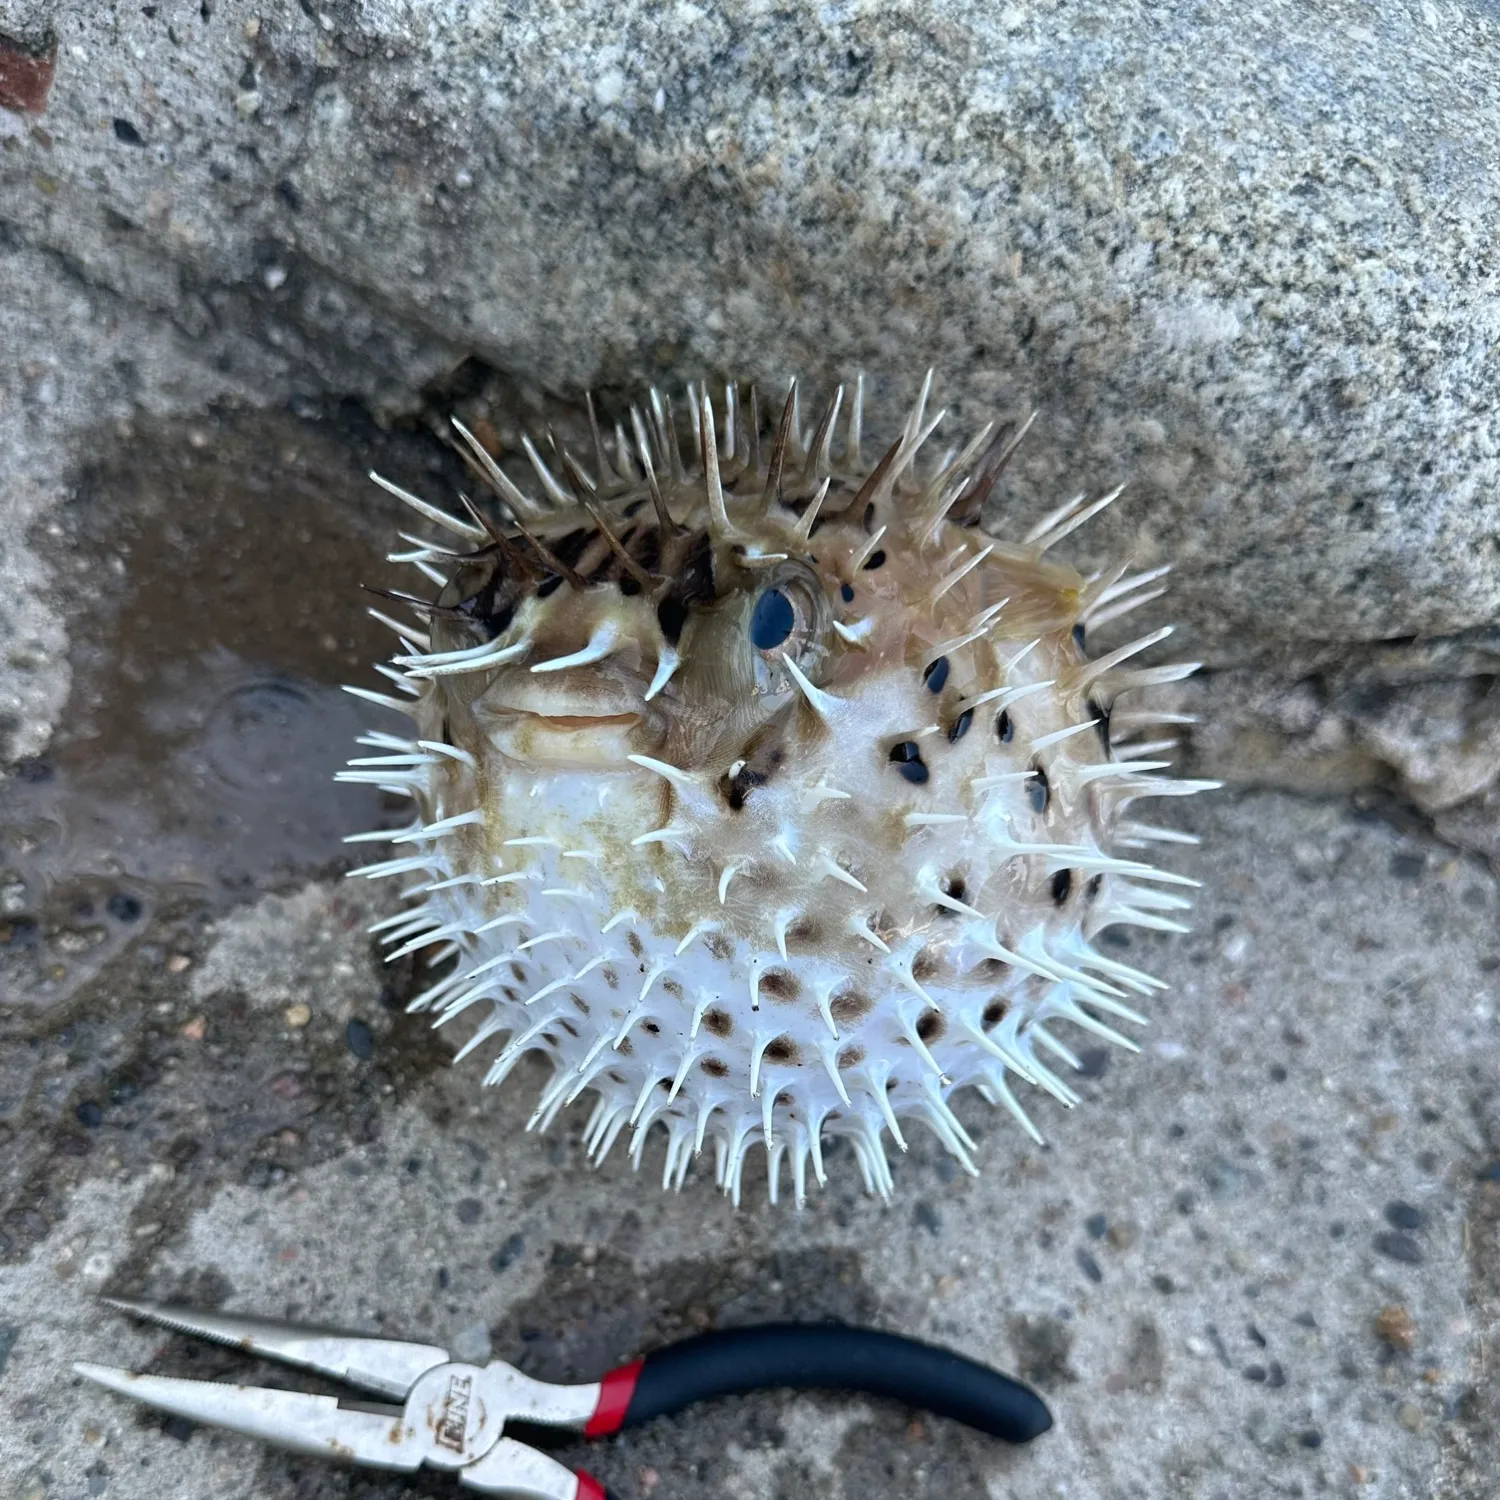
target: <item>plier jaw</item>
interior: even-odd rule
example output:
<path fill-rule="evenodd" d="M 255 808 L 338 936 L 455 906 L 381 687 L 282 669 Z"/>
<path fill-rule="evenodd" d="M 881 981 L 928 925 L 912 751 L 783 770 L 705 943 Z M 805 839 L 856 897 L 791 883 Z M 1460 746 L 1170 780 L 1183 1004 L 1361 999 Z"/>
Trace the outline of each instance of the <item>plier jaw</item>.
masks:
<path fill-rule="evenodd" d="M 268 1320 L 107 1298 L 112 1306 L 158 1324 L 318 1373 L 402 1403 L 343 1405 L 334 1397 L 144 1374 L 83 1362 L 73 1365 L 76 1374 L 164 1411 L 302 1453 L 398 1472 L 426 1467 L 456 1471 L 463 1483 L 483 1493 L 537 1500 L 599 1500 L 606 1492 L 590 1475 L 577 1474 L 538 1450 L 503 1435 L 510 1420 L 584 1431 L 600 1403 L 601 1383 L 568 1387 L 535 1380 L 501 1361 L 482 1367 L 452 1360 L 443 1347 L 320 1331 Z"/>
<path fill-rule="evenodd" d="M 110 1305 L 151 1322 L 319 1373 L 402 1404 L 344 1404 L 333 1397 L 142 1374 L 89 1363 L 74 1364 L 77 1374 L 164 1411 L 301 1452 L 391 1470 L 412 1471 L 425 1466 L 454 1472 L 462 1484 L 484 1493 L 526 1500 L 609 1500 L 598 1481 L 505 1434 L 506 1423 L 518 1421 L 600 1437 L 713 1396 L 780 1387 L 857 1391 L 918 1405 L 1014 1443 L 1028 1442 L 1051 1427 L 1051 1414 L 1033 1391 L 1003 1374 L 949 1351 L 880 1331 L 829 1324 L 770 1325 L 708 1333 L 659 1350 L 590 1384 L 559 1385 L 537 1380 L 501 1360 L 478 1366 L 454 1360 L 442 1346 L 322 1331 L 269 1320 L 108 1298 Z"/>

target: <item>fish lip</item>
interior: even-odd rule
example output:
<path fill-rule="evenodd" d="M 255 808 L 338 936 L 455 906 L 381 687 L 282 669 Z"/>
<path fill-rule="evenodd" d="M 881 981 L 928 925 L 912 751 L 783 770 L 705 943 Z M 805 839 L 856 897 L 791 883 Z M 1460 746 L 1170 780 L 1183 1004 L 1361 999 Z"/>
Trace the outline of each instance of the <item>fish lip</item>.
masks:
<path fill-rule="evenodd" d="M 496 706 L 497 713 L 515 718 L 540 721 L 548 726 L 565 730 L 579 730 L 611 724 L 632 725 L 641 722 L 641 715 L 631 711 L 593 715 L 589 714 L 560 714 L 546 713 L 502 704 Z"/>

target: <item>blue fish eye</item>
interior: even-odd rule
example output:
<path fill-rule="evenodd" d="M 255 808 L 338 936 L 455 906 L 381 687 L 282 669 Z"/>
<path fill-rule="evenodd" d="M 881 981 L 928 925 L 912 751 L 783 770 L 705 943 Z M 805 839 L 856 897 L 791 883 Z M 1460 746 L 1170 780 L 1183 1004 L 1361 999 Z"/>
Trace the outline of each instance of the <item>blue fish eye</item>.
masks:
<path fill-rule="evenodd" d="M 760 651 L 771 650 L 783 644 L 790 636 L 795 624 L 795 613 L 791 601 L 782 590 L 772 587 L 765 590 L 756 601 L 750 623 L 750 634 L 753 645 Z"/>

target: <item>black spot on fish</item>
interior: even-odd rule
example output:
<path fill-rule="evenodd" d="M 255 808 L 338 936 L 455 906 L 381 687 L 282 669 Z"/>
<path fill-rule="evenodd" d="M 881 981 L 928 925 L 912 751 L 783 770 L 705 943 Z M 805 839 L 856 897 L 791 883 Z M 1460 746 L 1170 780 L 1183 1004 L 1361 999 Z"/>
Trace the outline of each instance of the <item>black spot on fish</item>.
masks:
<path fill-rule="evenodd" d="M 950 665 L 947 656 L 940 656 L 923 669 L 923 680 L 929 691 L 935 694 L 941 693 L 949 677 Z"/>
<path fill-rule="evenodd" d="M 1039 815 L 1045 813 L 1050 801 L 1050 783 L 1044 768 L 1038 763 L 1033 768 L 1033 775 L 1026 783 L 1029 800 L 1033 811 Z"/>

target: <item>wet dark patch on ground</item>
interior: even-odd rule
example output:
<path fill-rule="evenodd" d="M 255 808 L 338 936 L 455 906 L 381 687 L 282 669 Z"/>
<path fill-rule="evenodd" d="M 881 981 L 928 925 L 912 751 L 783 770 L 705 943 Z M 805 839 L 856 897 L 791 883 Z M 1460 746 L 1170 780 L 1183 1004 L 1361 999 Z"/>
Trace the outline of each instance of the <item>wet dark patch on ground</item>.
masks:
<path fill-rule="evenodd" d="M 72 501 L 45 542 L 71 616 L 73 691 L 46 757 L 14 767 L 0 786 L 0 1259 L 20 1256 L 46 1236 L 75 1183 L 106 1170 L 168 1169 L 134 1216 L 143 1257 L 223 1180 L 265 1185 L 378 1136 L 380 1113 L 447 1060 L 447 1047 L 399 1009 L 400 969 L 383 992 L 373 981 L 355 1049 L 349 1023 L 320 1017 L 295 1034 L 233 992 L 194 1002 L 190 975 L 208 950 L 212 920 L 239 903 L 350 867 L 342 835 L 404 816 L 373 789 L 332 786 L 332 775 L 380 712 L 339 691 L 341 681 L 379 684 L 369 665 L 390 652 L 390 633 L 367 617 L 360 582 L 390 583 L 395 570 L 383 561 L 402 509 L 363 477 L 374 466 L 405 484 L 445 494 L 451 461 L 427 435 L 384 434 L 355 412 L 318 424 L 275 413 L 230 413 L 138 432 L 77 477 Z M 327 920 L 352 929 L 364 915 L 335 901 Z"/>
<path fill-rule="evenodd" d="M 343 834 L 379 822 L 381 792 L 329 785 L 334 772 L 379 712 L 339 691 L 341 682 L 378 683 L 369 665 L 389 653 L 390 634 L 367 615 L 360 582 L 389 584 L 397 570 L 384 562 L 402 508 L 365 479 L 366 467 L 379 467 L 403 482 L 446 491 L 447 456 L 427 438 L 386 435 L 352 417 L 343 428 L 260 413 L 221 416 L 139 433 L 77 476 L 71 501 L 44 542 L 70 617 L 72 692 L 47 754 L 16 768 L 5 784 L 0 824 L 0 968 L 5 994 L 38 1007 L 62 1003 L 147 929 L 160 902 L 177 892 L 216 908 L 294 883 L 337 862 Z"/>

